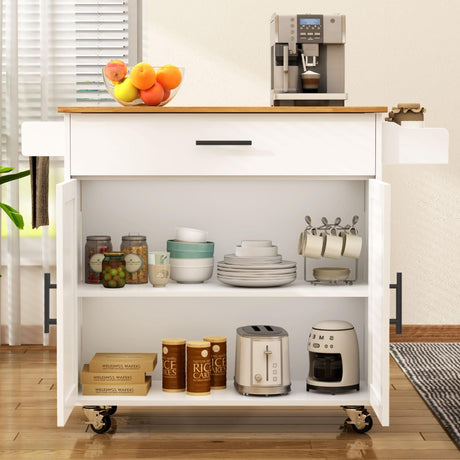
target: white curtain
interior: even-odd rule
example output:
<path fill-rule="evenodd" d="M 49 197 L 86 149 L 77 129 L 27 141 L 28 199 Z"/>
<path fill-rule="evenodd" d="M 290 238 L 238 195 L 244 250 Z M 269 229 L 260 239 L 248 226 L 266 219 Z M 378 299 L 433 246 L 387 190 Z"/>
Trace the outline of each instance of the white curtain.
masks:
<path fill-rule="evenodd" d="M 0 106 L 2 116 L 0 129 L 1 147 L 1 165 L 15 167 L 16 171 L 29 168 L 20 153 L 20 126 L 23 121 L 38 120 L 56 120 L 60 118 L 56 111 L 56 106 L 79 105 L 110 105 L 115 103 L 105 91 L 100 70 L 110 59 L 121 59 L 133 66 L 140 58 L 139 36 L 140 0 L 82 0 L 76 1 L 54 0 L 1 0 L 0 17 L 0 38 L 3 42 L 0 64 L 2 75 L 0 86 L 1 97 Z M 0 305 L 0 310 L 7 308 L 7 340 L 0 335 L 0 344 L 5 341 L 11 345 L 21 345 L 21 258 L 20 231 L 8 221 L 6 243 L 3 247 L 6 256 L 7 274 L 7 286 L 0 281 L 0 289 L 7 289 L 7 305 Z M 47 227 L 43 227 L 41 246 L 43 272 L 49 271 L 50 259 L 49 252 L 54 246 L 50 240 Z M 8 183 L 5 202 L 19 210 L 19 181 Z M 42 285 L 37 290 L 37 308 L 42 308 L 43 301 Z"/>

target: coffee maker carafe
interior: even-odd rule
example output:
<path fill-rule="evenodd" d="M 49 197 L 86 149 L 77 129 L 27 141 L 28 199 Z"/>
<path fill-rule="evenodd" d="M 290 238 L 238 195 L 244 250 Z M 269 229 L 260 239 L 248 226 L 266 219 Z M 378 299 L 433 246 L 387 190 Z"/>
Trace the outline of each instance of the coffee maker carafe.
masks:
<path fill-rule="evenodd" d="M 319 390 L 331 393 L 347 390 L 359 390 L 359 354 L 357 337 L 353 325 L 344 321 L 322 321 L 313 327 L 308 339 L 309 367 L 306 389 Z"/>
<path fill-rule="evenodd" d="M 271 19 L 270 30 L 271 52 L 271 106 L 343 106 L 347 96 L 344 83 L 345 67 L 344 51 L 345 45 L 345 16 L 340 14 L 326 15 L 312 14 L 282 15 L 274 14 Z"/>

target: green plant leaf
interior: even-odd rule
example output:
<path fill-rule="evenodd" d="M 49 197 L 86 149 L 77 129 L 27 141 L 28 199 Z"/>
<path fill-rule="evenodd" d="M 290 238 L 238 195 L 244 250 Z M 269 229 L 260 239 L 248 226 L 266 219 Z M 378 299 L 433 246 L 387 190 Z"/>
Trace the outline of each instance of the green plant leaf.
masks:
<path fill-rule="evenodd" d="M 0 184 L 19 179 L 27 176 L 30 175 L 30 170 L 26 170 L 18 173 L 11 174 L 1 177 L 0 178 Z"/>
<path fill-rule="evenodd" d="M 4 173 L 12 171 L 12 170 L 16 168 L 13 167 L 0 167 L 0 173 Z"/>
<path fill-rule="evenodd" d="M 4 210 L 4 211 L 10 218 L 16 226 L 17 228 L 22 229 L 24 228 L 24 223 L 22 215 L 16 210 L 10 206 L 4 203 L 0 203 L 0 208 Z"/>

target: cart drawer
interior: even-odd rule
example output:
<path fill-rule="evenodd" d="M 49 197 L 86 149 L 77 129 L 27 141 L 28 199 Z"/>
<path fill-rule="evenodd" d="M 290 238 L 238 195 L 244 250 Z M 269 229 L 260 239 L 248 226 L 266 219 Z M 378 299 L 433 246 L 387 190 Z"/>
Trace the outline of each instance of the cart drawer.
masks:
<path fill-rule="evenodd" d="M 220 114 L 204 113 L 192 114 L 170 113 L 113 113 L 109 114 L 71 114 L 71 176 L 166 175 L 222 175 L 277 176 L 281 175 L 302 176 L 375 176 L 375 114 Z"/>

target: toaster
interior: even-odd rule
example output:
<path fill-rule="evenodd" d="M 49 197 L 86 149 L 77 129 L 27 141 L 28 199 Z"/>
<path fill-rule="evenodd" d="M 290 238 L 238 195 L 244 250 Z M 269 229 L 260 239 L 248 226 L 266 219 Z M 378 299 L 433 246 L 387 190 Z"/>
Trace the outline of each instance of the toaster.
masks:
<path fill-rule="evenodd" d="M 288 333 L 282 327 L 262 325 L 252 325 L 237 328 L 234 385 L 238 392 L 244 395 L 260 395 L 264 396 L 288 394 L 291 388 L 289 361 L 289 352 Z"/>

